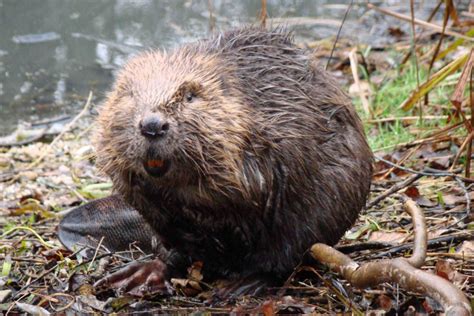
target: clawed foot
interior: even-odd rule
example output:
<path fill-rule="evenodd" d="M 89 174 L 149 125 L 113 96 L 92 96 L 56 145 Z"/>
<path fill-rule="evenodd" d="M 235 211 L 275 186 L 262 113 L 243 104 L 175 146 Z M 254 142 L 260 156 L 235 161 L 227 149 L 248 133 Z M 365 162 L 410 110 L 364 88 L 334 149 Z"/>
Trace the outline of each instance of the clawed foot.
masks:
<path fill-rule="evenodd" d="M 149 294 L 160 292 L 161 293 L 170 293 L 166 280 L 166 266 L 160 259 L 156 259 L 149 262 L 135 262 L 101 279 L 94 284 L 95 287 L 104 287 L 117 289 L 124 293 L 126 293 L 137 296 L 142 296 Z"/>
<path fill-rule="evenodd" d="M 231 301 L 236 300 L 240 297 L 245 296 L 257 296 L 263 294 L 268 287 L 269 286 L 269 282 L 263 278 L 245 278 L 240 280 L 222 280 L 217 282 L 214 292 L 212 297 L 206 302 L 211 304 L 215 303 L 219 301 Z"/>

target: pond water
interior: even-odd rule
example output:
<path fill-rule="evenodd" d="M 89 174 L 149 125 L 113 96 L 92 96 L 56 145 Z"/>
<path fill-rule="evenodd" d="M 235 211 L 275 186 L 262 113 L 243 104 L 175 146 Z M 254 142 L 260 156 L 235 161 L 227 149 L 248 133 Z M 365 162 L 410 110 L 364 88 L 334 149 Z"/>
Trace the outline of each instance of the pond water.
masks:
<path fill-rule="evenodd" d="M 12 132 L 19 121 L 38 121 L 64 115 L 72 115 L 80 110 L 89 92 L 93 91 L 95 104 L 99 103 L 112 82 L 114 70 L 121 66 L 128 56 L 146 48 L 171 48 L 182 43 L 204 37 L 210 33 L 210 11 L 214 17 L 216 31 L 257 22 L 260 9 L 260 1 L 254 0 L 235 1 L 231 0 L 26 0 L 0 0 L 0 136 Z M 298 0 L 267 0 L 269 18 L 280 18 L 294 30 L 298 40 L 311 41 L 335 35 L 349 1 Z M 379 18 L 371 18 L 364 6 L 355 1 L 354 6 L 344 27 L 343 34 L 364 42 L 376 43 L 385 41 L 386 22 L 382 28 Z M 420 18 L 428 14 L 437 1 L 424 1 L 416 7 L 421 10 Z M 398 12 L 407 13 L 408 1 L 384 1 L 392 6 L 401 3 Z M 370 1 L 376 5 L 381 2 Z"/>

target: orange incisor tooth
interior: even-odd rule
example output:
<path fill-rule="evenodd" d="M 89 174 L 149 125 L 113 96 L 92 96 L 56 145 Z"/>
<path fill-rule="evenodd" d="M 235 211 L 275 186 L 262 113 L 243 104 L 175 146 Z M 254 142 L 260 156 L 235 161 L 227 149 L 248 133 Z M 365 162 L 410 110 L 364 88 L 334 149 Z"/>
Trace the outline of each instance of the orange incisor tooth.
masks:
<path fill-rule="evenodd" d="M 163 166 L 164 162 L 163 160 L 148 160 L 147 163 L 149 167 L 154 168 L 158 168 Z"/>

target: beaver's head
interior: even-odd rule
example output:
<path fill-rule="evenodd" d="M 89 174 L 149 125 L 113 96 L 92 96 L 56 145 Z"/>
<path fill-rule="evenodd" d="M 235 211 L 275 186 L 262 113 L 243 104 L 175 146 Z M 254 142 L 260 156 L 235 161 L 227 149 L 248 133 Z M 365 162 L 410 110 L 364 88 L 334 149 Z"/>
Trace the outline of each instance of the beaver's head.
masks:
<path fill-rule="evenodd" d="M 180 50 L 171 54 L 155 52 L 144 53 L 132 59 L 119 73 L 113 90 L 108 96 L 98 118 L 99 127 L 95 137 L 98 166 L 111 177 L 116 188 L 125 195 L 129 192 L 136 177 L 150 188 L 179 190 L 204 195 L 209 194 L 208 190 L 216 192 L 232 189 L 241 190 L 243 186 L 242 163 L 244 149 L 248 146 L 251 127 L 251 115 L 248 108 L 241 102 L 237 91 L 232 89 L 233 81 L 230 70 L 220 67 L 218 58 L 199 53 L 197 49 Z"/>

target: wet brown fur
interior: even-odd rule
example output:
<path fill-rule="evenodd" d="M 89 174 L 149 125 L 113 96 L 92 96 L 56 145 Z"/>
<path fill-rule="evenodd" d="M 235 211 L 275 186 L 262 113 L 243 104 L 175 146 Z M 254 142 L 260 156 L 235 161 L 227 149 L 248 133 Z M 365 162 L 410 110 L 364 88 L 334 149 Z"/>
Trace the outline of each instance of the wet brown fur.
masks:
<path fill-rule="evenodd" d="M 305 250 L 315 242 L 334 244 L 353 223 L 365 203 L 370 186 L 372 155 L 365 139 L 362 126 L 347 96 L 307 52 L 295 46 L 287 31 L 246 28 L 214 36 L 210 39 L 183 46 L 171 52 L 150 51 L 135 57 L 121 70 L 98 118 L 98 130 L 94 140 L 98 167 L 112 178 L 116 190 L 141 213 L 161 237 L 166 247 L 191 260 L 203 260 L 209 271 L 219 276 L 267 273 L 283 276 L 297 264 Z M 139 134 L 138 122 L 154 111 L 163 115 L 170 124 L 169 134 L 162 142 L 151 142 Z M 149 153 L 171 160 L 171 169 L 163 176 L 155 179 L 146 173 L 142 163 Z M 190 103 L 186 98 L 190 93 L 194 97 Z"/>

